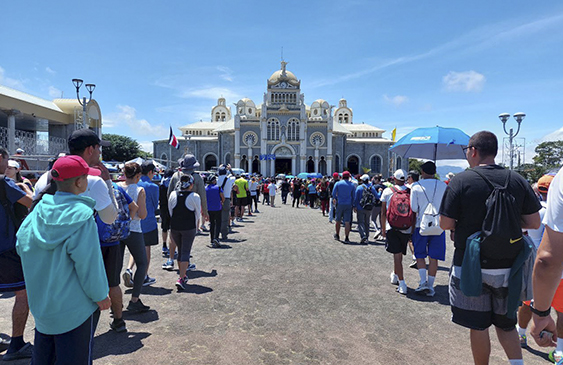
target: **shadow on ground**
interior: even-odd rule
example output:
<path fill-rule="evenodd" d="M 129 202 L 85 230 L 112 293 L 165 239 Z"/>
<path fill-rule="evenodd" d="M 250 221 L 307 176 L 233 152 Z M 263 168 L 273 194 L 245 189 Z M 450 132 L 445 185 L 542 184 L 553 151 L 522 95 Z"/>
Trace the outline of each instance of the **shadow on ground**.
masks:
<path fill-rule="evenodd" d="M 128 354 L 136 352 L 144 346 L 142 340 L 152 335 L 151 333 L 145 332 L 130 332 L 118 334 L 113 331 L 109 331 L 96 337 L 95 336 L 93 355 L 93 359 L 99 359 L 107 356 Z"/>

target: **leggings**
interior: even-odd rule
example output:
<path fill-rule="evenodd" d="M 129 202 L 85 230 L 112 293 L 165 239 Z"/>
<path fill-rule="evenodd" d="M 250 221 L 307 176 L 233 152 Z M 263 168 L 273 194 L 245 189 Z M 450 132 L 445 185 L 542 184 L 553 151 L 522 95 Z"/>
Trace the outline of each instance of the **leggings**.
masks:
<path fill-rule="evenodd" d="M 188 230 L 175 230 L 171 229 L 170 232 L 171 235 L 178 248 L 178 262 L 190 262 L 190 256 L 191 250 L 196 234 L 196 228 Z"/>
<path fill-rule="evenodd" d="M 301 194 L 298 192 L 294 192 L 293 197 L 292 203 L 292 207 L 295 207 L 295 203 L 297 202 L 297 207 L 299 207 L 300 197 Z"/>
<path fill-rule="evenodd" d="M 317 194 L 313 194 L 309 193 L 309 204 L 311 208 L 313 208 L 315 207 L 316 197 L 317 199 Z"/>
<path fill-rule="evenodd" d="M 214 239 L 219 239 L 219 237 L 221 230 L 222 223 L 221 216 L 222 211 L 209 211 L 210 227 L 210 238 L 212 243 Z"/>
<path fill-rule="evenodd" d="M 259 193 L 255 194 L 257 195 L 251 195 L 251 198 L 254 203 L 255 207 L 256 212 L 258 209 L 258 203 L 259 197 Z"/>
<path fill-rule="evenodd" d="M 135 232 L 131 232 L 128 238 L 121 241 L 121 257 L 124 258 L 125 245 L 129 250 L 129 251 L 135 261 L 136 269 L 133 279 L 133 284 L 132 297 L 139 298 L 148 267 L 148 261 L 146 256 L 145 241 L 144 243 L 143 233 Z"/>
<path fill-rule="evenodd" d="M 327 199 L 321 199 L 320 201 L 321 205 L 322 213 L 328 212 L 329 208 L 329 200 Z"/>

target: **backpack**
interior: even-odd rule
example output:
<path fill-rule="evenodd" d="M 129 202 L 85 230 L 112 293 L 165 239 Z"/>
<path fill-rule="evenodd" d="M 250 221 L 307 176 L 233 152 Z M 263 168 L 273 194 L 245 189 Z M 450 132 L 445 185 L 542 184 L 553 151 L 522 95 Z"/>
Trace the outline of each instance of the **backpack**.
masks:
<path fill-rule="evenodd" d="M 109 243 L 119 241 L 127 238 L 130 234 L 130 225 L 131 219 L 129 211 L 129 206 L 122 190 L 118 188 L 115 184 L 112 184 L 114 193 L 118 208 L 118 216 L 112 224 L 105 224 L 100 218 L 97 211 L 94 215 L 98 229 L 99 240 L 103 243 Z"/>
<path fill-rule="evenodd" d="M 6 177 L 2 174 L 0 174 L 0 203 L 4 209 L 6 213 L 6 217 L 7 221 L 6 228 L 8 228 L 8 221 L 11 220 L 15 228 L 15 232 L 17 232 L 21 224 L 25 218 L 28 214 L 28 208 L 25 206 L 16 202 L 17 203 L 12 204 L 8 199 L 6 193 Z M 6 229 L 6 235 L 9 236 L 9 231 L 10 230 Z"/>
<path fill-rule="evenodd" d="M 477 170 L 471 169 L 476 173 L 487 183 L 492 190 L 491 191 L 485 202 L 487 212 L 482 224 L 481 235 L 481 251 L 484 257 L 492 259 L 505 259 L 509 257 L 516 257 L 523 247 L 522 232 L 520 221 L 521 211 L 514 197 L 508 189 L 512 172 L 508 169 L 508 175 L 504 186 L 495 186 L 487 177 Z"/>
<path fill-rule="evenodd" d="M 372 191 L 371 186 L 369 187 L 365 185 L 359 204 L 361 208 L 367 210 L 371 210 L 375 207 L 377 199 L 376 198 Z"/>
<path fill-rule="evenodd" d="M 422 215 L 419 232 L 421 236 L 436 236 L 441 235 L 444 230 L 440 227 L 439 220 L 439 215 L 438 210 L 433 204 L 436 192 L 438 182 L 436 181 L 434 192 L 432 200 L 429 199 L 424 188 L 421 185 L 421 188 L 428 202 L 424 212 Z"/>
<path fill-rule="evenodd" d="M 390 199 L 389 206 L 386 213 L 387 220 L 392 228 L 403 230 L 408 229 L 413 226 L 415 216 L 412 211 L 410 204 L 410 189 L 400 190 L 393 186 L 389 188 L 392 190 L 393 194 Z"/>

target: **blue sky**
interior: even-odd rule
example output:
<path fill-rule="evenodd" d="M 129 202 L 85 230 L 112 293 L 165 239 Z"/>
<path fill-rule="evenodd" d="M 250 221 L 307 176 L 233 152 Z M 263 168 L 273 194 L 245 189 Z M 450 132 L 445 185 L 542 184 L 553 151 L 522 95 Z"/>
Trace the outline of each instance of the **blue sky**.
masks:
<path fill-rule="evenodd" d="M 225 96 L 229 105 L 246 96 L 261 104 L 268 77 L 280 67 L 281 47 L 289 68 L 300 80 L 306 103 L 322 98 L 335 105 L 342 96 L 354 112 L 354 122 L 370 124 L 387 130 L 386 137 L 397 126 L 398 138 L 414 128 L 437 125 L 462 128 L 468 135 L 486 128 L 504 137 L 498 113 L 527 113 L 519 137 L 526 137 L 527 159 L 531 159 L 533 148 L 541 141 L 563 138 L 563 118 L 558 112 L 563 102 L 563 1 L 431 1 L 242 1 L 184 1 L 91 2 L 61 1 L 12 1 L 2 3 L 0 83 L 48 99 L 75 96 L 71 78 L 80 78 L 97 85 L 94 96 L 103 110 L 104 132 L 130 135 L 147 148 L 152 140 L 167 138 L 169 125 L 175 128 L 209 118 L 218 97 Z M 509 125 L 517 126 L 512 118 Z"/>

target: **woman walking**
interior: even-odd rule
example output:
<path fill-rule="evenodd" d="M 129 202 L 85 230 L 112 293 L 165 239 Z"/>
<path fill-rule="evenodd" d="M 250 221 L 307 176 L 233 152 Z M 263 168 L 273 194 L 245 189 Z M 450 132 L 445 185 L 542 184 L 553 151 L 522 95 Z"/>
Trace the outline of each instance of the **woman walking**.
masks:
<path fill-rule="evenodd" d="M 326 212 L 327 214 L 329 210 L 329 200 L 328 183 L 326 177 L 325 176 L 317 186 L 318 197 L 319 197 L 321 205 L 321 209 L 324 217 Z"/>
<path fill-rule="evenodd" d="M 297 202 L 297 208 L 299 208 L 300 199 L 301 195 L 301 183 L 299 179 L 297 177 L 295 180 L 294 178 L 293 184 L 292 199 L 293 197 L 292 203 L 292 207 L 295 207 L 295 203 Z"/>
<path fill-rule="evenodd" d="M 220 248 L 219 237 L 221 230 L 221 217 L 222 207 L 225 200 L 222 189 L 217 184 L 217 179 L 216 175 L 212 174 L 208 178 L 208 184 L 206 188 L 206 196 L 209 216 L 210 224 L 210 232 L 211 246 L 214 248 Z"/>

